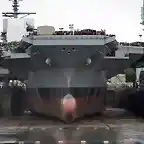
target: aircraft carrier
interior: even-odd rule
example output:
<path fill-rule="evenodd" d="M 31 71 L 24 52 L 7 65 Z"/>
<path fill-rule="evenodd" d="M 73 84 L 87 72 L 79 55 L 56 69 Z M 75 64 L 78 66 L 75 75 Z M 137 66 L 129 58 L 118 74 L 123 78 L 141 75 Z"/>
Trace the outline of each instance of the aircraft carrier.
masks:
<path fill-rule="evenodd" d="M 1 81 L 5 82 L 4 88 L 0 90 L 4 92 L 9 88 L 11 94 L 9 104 L 10 112 L 13 117 L 7 118 L 0 120 L 0 139 L 4 144 L 5 139 L 10 139 L 9 143 L 28 140 L 27 142 L 42 143 L 49 141 L 52 143 L 114 143 L 118 142 L 121 143 L 132 143 L 136 142 L 143 143 L 143 133 L 137 133 L 143 130 L 142 120 L 136 120 L 133 114 L 130 121 L 126 116 L 124 121 L 114 113 L 110 114 L 112 110 L 107 110 L 110 117 L 107 117 L 105 112 L 107 105 L 107 80 L 112 77 L 120 73 L 125 73 L 127 68 L 135 71 L 135 68 L 142 62 L 143 50 L 142 42 L 137 42 L 128 44 L 124 43 L 118 43 L 114 34 L 107 34 L 105 30 L 100 30 L 100 31 L 91 29 L 75 30 L 73 24 L 69 25 L 70 30 L 65 30 L 61 27 L 58 31 L 52 26 L 40 26 L 36 28 L 27 22 L 25 22 L 25 29 L 27 34 L 22 37 L 19 43 L 13 42 L 7 42 L 9 19 L 4 19 L 4 28 L 2 34 L 3 39 L 1 57 Z M 24 15 L 35 14 L 35 13 L 25 13 L 18 12 L 18 1 L 14 0 L 13 3 L 14 12 L 4 12 L 3 17 L 12 17 L 15 22 L 20 14 Z M 135 78 L 127 81 L 133 82 L 133 89 L 126 88 L 127 92 L 122 90 L 119 94 L 121 100 L 121 95 L 127 96 L 133 93 L 135 99 L 137 94 L 138 96 Z M 30 111 L 33 115 L 32 117 L 23 116 L 26 110 Z M 25 83 L 26 88 L 21 86 L 18 80 Z M 34 116 L 45 116 L 45 121 Z M 140 111 L 144 108 L 142 104 L 136 111 Z M 58 121 L 50 119 L 50 116 L 60 119 Z M 71 125 L 63 125 L 63 122 L 68 123 L 74 123 Z M 116 113 L 124 113 L 124 112 L 116 109 Z M 141 97 L 137 97 L 138 101 L 142 100 Z M 87 120 L 85 116 L 96 116 L 94 117 L 87 117 Z M 115 117 L 115 119 L 111 119 L 110 116 Z M 125 105 L 122 107 L 128 109 Z M 133 126 L 137 124 L 137 128 Z M 135 110 L 138 106 L 136 104 Z M 120 107 L 118 105 L 114 107 Z"/>
<path fill-rule="evenodd" d="M 22 21 L 25 28 L 26 35 L 23 35 L 19 42 L 11 42 L 10 51 L 7 48 L 10 44 L 7 40 L 10 35 L 8 31 L 11 26 L 11 22 L 18 22 L 17 19 L 19 15 L 30 14 L 36 14 L 34 13 L 24 13 L 18 12 L 18 2 L 13 0 L 13 12 L 4 12 L 2 13 L 4 17 L 10 17 L 15 19 L 3 19 L 3 30 L 2 34 L 3 42 L 3 48 L 1 58 L 3 59 L 1 65 L 4 68 L 8 70 L 6 77 L 2 75 L 5 82 L 10 84 L 11 90 L 10 108 L 12 116 L 22 116 L 26 108 L 29 110 L 35 115 L 39 115 L 56 117 L 67 123 L 72 122 L 81 117 L 93 115 L 102 115 L 106 108 L 106 104 L 105 102 L 107 91 L 107 79 L 112 77 L 119 73 L 123 73 L 126 68 L 132 69 L 136 67 L 137 61 L 141 56 L 142 47 L 124 46 L 117 42 L 115 35 L 111 34 L 107 34 L 105 30 L 100 30 L 100 31 L 91 29 L 75 30 L 73 24 L 68 25 L 70 30 L 67 31 L 61 28 L 57 32 L 53 26 L 40 26 L 36 28 L 26 21 Z M 12 86 L 16 80 L 24 81 L 26 86 L 26 90 L 22 88 Z M 14 29 L 17 28 L 17 33 L 19 25 L 15 25 L 17 26 L 10 29 Z M 133 79 L 133 84 L 136 82 Z"/>
<path fill-rule="evenodd" d="M 102 115 L 105 109 L 105 105 L 104 101 L 107 87 L 107 76 L 110 76 L 104 71 L 108 68 L 103 67 L 106 61 L 108 62 L 110 57 L 115 57 L 115 52 L 118 48 L 118 44 L 115 38 L 115 35 L 111 35 L 107 34 L 104 30 L 96 31 L 98 30 L 86 29 L 77 31 L 73 29 L 73 24 L 69 25 L 70 30 L 66 31 L 60 28 L 57 32 L 53 26 L 40 26 L 35 28 L 27 23 L 25 23 L 27 35 L 23 36 L 20 42 L 17 46 L 14 51 L 9 52 L 5 50 L 3 53 L 4 62 L 3 60 L 3 68 L 7 68 L 9 71 L 9 79 L 24 80 L 27 88 L 25 93 L 23 90 L 16 88 L 12 88 L 11 105 L 11 112 L 13 116 L 19 116 L 23 115 L 24 109 L 28 108 L 32 113 L 37 115 L 52 116 L 56 117 L 66 122 L 72 122 L 76 119 L 82 117 L 86 115 Z M 5 37 L 8 37 L 9 19 L 4 19 L 3 23 L 4 27 L 3 36 L 5 33 Z M 17 20 L 15 14 L 25 14 L 23 13 L 19 13 L 14 11 L 13 16 L 15 18 L 13 21 Z M 3 13 L 3 16 L 7 16 L 12 17 L 12 13 Z M 122 66 L 124 61 L 120 62 Z M 108 59 L 105 58 L 107 55 Z"/>

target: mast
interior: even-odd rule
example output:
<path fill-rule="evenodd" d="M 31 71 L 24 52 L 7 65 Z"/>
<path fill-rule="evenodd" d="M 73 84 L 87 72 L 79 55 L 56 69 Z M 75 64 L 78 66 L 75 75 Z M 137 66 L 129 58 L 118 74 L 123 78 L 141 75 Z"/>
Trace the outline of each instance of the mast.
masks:
<path fill-rule="evenodd" d="M 19 2 L 24 0 L 10 0 L 8 1 L 12 1 L 13 12 L 2 12 L 2 16 L 5 17 L 7 17 L 16 18 L 14 19 L 18 18 L 19 15 L 23 15 L 23 17 L 33 14 L 37 14 L 34 12 L 19 12 Z"/>
<path fill-rule="evenodd" d="M 36 14 L 35 12 L 19 12 L 19 5 L 20 7 L 19 2 L 24 0 L 8 0 L 12 2 L 13 12 L 2 12 L 2 16 L 4 17 L 8 17 L 12 18 L 17 19 L 19 15 L 22 15 L 21 19 L 22 18 L 23 18 L 29 15 Z M 7 43 L 7 29 L 6 31 L 4 27 L 3 28 L 3 32 L 1 32 L 1 38 L 3 42 L 3 43 Z M 2 24 L 6 26 L 5 27 L 7 27 L 6 24 L 7 26 L 6 22 Z"/>

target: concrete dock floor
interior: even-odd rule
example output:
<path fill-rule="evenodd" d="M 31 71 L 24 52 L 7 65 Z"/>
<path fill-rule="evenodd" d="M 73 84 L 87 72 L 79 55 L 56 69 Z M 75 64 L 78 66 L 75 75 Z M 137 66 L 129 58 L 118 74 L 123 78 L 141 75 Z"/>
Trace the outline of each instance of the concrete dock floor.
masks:
<path fill-rule="evenodd" d="M 144 143 L 144 120 L 140 119 L 136 119 L 133 117 L 128 117 L 124 111 L 117 109 L 108 109 L 105 113 L 103 117 L 96 117 L 84 119 L 77 121 L 73 124 L 69 125 L 68 124 L 64 124 L 60 121 L 46 120 L 39 119 L 34 117 L 26 116 L 19 118 L 4 118 L 0 119 L 0 143 L 4 142 L 8 142 L 21 141 L 19 142 L 25 141 L 25 143 L 35 143 L 48 144 L 46 143 L 56 144 L 60 143 L 61 144 L 81 144 L 79 143 L 86 144 L 94 144 L 107 143 L 105 144 L 112 143 L 124 143 L 128 144 L 128 143 L 132 144 L 135 142 L 139 142 L 139 144 L 140 144 Z M 127 116 L 122 117 L 121 114 L 125 115 Z"/>

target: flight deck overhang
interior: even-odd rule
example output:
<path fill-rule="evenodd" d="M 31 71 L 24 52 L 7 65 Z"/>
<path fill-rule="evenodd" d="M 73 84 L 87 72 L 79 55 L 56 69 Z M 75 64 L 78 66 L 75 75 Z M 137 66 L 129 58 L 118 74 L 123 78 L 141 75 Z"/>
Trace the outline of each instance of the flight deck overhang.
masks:
<path fill-rule="evenodd" d="M 9 70 L 7 69 L 3 69 L 5 68 L 0 67 L 0 78 L 5 76 L 9 74 Z"/>
<path fill-rule="evenodd" d="M 29 71 L 31 57 L 26 53 L 16 53 L 8 52 L 4 52 L 3 55 L 4 60 L 2 62 L 3 66 L 1 67 L 6 68 L 7 72 L 8 71 L 10 72 L 6 74 L 1 69 L 0 72 L 3 72 L 1 73 L 3 74 L 0 73 L 0 76 L 7 75 L 12 78 L 15 77 L 25 80 L 27 79 L 28 75 L 28 69 Z"/>
<path fill-rule="evenodd" d="M 15 53 L 9 52 L 5 51 L 7 52 L 3 52 L 3 57 L 6 57 L 4 58 L 8 60 L 9 58 L 9 60 L 12 59 L 30 59 L 30 56 L 26 53 Z"/>
<path fill-rule="evenodd" d="M 31 44 L 36 45 L 104 45 L 111 42 L 115 41 L 115 36 L 111 36 L 110 38 L 110 36 L 100 35 L 35 35 L 37 36 L 32 35 L 30 36 L 24 37 L 23 36 L 22 41 L 24 41 Z"/>
<path fill-rule="evenodd" d="M 125 69 L 130 67 L 130 64 L 129 57 L 104 57 L 103 64 L 102 62 L 101 69 L 106 71 L 107 73 L 107 78 L 110 78 L 116 75 L 122 73 L 120 74 L 124 74 L 124 71 Z"/>
<path fill-rule="evenodd" d="M 128 54 L 128 55 L 131 54 L 137 54 L 141 55 L 144 54 L 144 47 L 134 46 L 121 46 L 121 44 L 118 48 L 118 50 L 116 52 L 116 56 L 119 57 L 123 57 Z"/>
<path fill-rule="evenodd" d="M 101 69 L 107 71 L 107 78 L 110 78 L 116 75 L 122 73 L 120 74 L 124 74 L 124 70 L 131 67 L 136 68 L 139 63 L 141 63 L 143 61 L 144 57 L 144 52 L 143 54 L 144 48 L 142 47 L 121 47 L 121 49 L 117 51 L 116 56 L 114 57 L 104 57 L 103 64 L 102 62 Z M 128 54 L 128 57 L 125 56 L 125 54 Z"/>
<path fill-rule="evenodd" d="M 135 67 L 137 66 L 137 63 L 142 62 L 144 58 L 143 59 L 144 55 L 144 47 L 140 46 L 122 46 L 120 45 L 118 49 L 115 53 L 115 54 L 117 58 L 124 57 L 127 55 L 129 58 L 129 60 L 130 66 Z"/>

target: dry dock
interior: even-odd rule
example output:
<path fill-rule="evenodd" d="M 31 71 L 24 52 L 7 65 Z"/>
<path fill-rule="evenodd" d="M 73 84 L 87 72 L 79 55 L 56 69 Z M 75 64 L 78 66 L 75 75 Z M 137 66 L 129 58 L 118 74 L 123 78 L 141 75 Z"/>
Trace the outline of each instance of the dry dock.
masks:
<path fill-rule="evenodd" d="M 69 125 L 63 123 L 59 121 L 49 120 L 44 120 L 33 117 L 27 116 L 19 118 L 4 118 L 0 120 L 0 141 L 10 142 L 18 141 L 20 142 L 25 141 L 25 143 L 35 143 L 48 144 L 46 143 L 57 144 L 59 143 L 64 144 L 81 144 L 79 143 L 85 144 L 116 143 L 131 143 L 135 142 L 144 143 L 144 125 L 143 120 L 138 119 L 134 119 L 132 116 L 128 118 L 128 115 L 122 111 L 117 109 L 113 110 L 109 109 L 105 113 L 103 117 L 96 117 L 84 119 L 77 121 L 73 124 Z M 122 114 L 127 116 L 122 116 Z"/>

